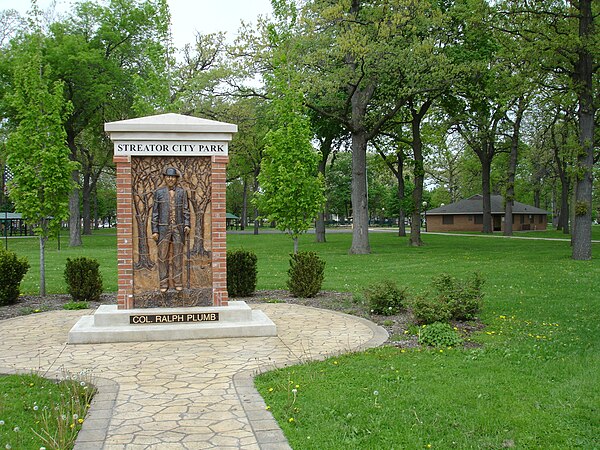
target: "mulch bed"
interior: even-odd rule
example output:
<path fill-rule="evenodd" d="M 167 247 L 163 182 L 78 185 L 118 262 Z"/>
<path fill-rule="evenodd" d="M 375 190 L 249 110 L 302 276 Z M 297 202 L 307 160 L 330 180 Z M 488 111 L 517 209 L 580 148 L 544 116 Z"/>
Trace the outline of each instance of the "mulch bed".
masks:
<path fill-rule="evenodd" d="M 386 329 L 390 337 L 387 344 L 403 348 L 410 348 L 419 347 L 416 336 L 405 333 L 413 323 L 412 313 L 406 311 L 395 315 L 387 316 L 371 314 L 366 305 L 354 301 L 351 293 L 323 291 L 313 298 L 300 298 L 292 297 L 288 291 L 280 290 L 264 290 L 256 292 L 252 297 L 237 298 L 231 299 L 245 301 L 249 303 L 269 303 L 282 302 L 332 310 L 365 318 L 370 320 Z M 15 305 L 0 306 L 0 320 L 7 319 L 24 315 L 62 309 L 64 304 L 71 301 L 70 295 L 65 294 L 53 295 L 43 297 L 34 295 L 21 295 Z M 483 328 L 483 324 L 477 322 L 473 323 L 455 323 L 454 326 L 458 327 L 462 335 L 468 335 Z M 116 304 L 116 294 L 102 294 L 99 302 L 88 302 L 90 309 L 95 309 L 102 304 Z M 466 339 L 465 346 L 470 348 L 476 345 Z"/>

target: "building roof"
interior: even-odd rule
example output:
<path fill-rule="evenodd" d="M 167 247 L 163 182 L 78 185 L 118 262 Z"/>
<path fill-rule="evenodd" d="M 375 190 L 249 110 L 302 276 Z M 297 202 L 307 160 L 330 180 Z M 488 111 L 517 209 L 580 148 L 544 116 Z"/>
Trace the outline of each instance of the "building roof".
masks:
<path fill-rule="evenodd" d="M 466 199 L 426 211 L 426 215 L 441 215 L 478 214 L 483 214 L 483 196 L 478 194 Z M 546 210 L 515 201 L 514 200 L 513 210 L 513 214 L 549 214 Z M 500 195 L 491 195 L 491 214 L 505 214 L 505 207 L 504 198 Z"/>
<path fill-rule="evenodd" d="M 20 213 L 6 212 L 0 212 L 0 221 L 7 220 L 15 220 L 22 219 L 22 215 Z"/>

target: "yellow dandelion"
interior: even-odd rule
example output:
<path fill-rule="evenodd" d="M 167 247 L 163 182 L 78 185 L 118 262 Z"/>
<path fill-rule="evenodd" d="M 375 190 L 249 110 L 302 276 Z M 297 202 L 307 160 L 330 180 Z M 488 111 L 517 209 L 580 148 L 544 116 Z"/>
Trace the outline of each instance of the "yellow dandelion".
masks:
<path fill-rule="evenodd" d="M 292 417 L 291 416 L 288 420 L 289 423 L 291 423 L 295 422 L 295 419 Z"/>

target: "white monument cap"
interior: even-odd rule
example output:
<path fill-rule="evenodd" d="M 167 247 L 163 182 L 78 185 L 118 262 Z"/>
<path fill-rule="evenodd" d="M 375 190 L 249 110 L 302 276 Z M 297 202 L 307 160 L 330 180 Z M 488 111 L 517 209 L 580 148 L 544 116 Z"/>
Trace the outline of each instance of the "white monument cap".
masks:
<path fill-rule="evenodd" d="M 186 156 L 219 155 L 228 155 L 228 145 L 237 129 L 237 125 L 233 124 L 178 114 L 169 113 L 106 123 L 105 130 L 115 144 L 114 155 L 148 155 L 165 156 L 169 155 Z"/>

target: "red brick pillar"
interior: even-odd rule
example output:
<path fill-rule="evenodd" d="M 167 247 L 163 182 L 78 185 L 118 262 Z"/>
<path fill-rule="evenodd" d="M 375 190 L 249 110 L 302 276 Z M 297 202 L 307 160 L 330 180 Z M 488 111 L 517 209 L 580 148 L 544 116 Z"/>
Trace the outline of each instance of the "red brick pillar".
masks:
<path fill-rule="evenodd" d="M 212 220 L 212 261 L 213 283 L 213 306 L 228 306 L 227 280 L 226 259 L 226 167 L 229 160 L 228 156 L 211 156 L 211 176 L 212 196 L 211 200 Z"/>
<path fill-rule="evenodd" d="M 129 309 L 133 308 L 133 225 L 131 156 L 114 156 L 113 160 L 116 165 L 117 179 L 116 177 L 117 201 L 117 242 L 118 286 L 117 301 L 118 309 Z"/>

